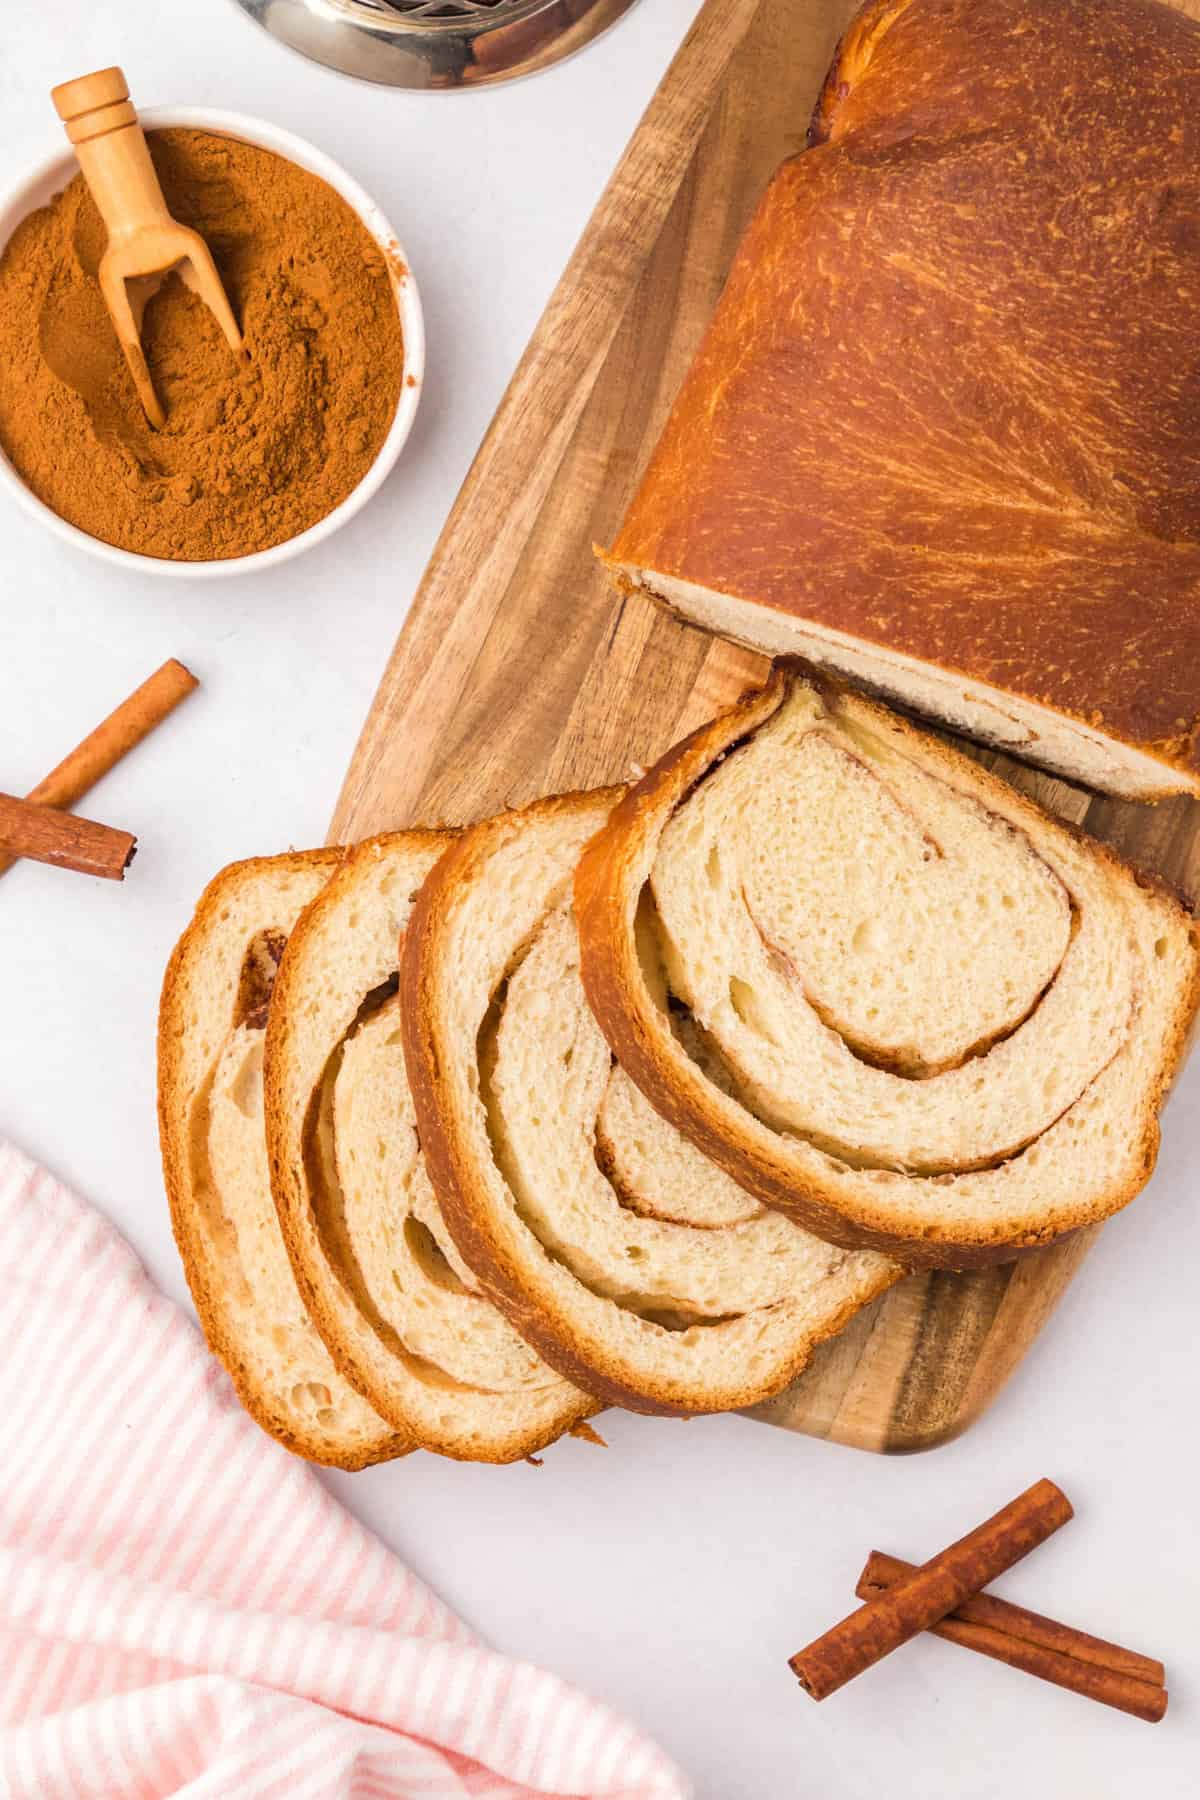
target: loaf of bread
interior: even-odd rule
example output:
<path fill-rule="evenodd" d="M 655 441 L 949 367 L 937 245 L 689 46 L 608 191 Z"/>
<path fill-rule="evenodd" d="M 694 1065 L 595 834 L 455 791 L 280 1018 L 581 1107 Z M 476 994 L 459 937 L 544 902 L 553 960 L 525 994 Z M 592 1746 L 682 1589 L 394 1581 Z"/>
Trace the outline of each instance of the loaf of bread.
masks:
<path fill-rule="evenodd" d="M 163 1168 L 176 1241 L 207 1342 L 231 1375 L 242 1402 L 260 1425 L 295 1452 L 316 1462 L 353 1469 L 405 1452 L 413 1440 L 382 1419 L 338 1371 L 300 1298 L 270 1193 L 263 1113 L 263 1038 L 278 960 L 297 917 L 328 881 L 341 853 L 316 851 L 244 861 L 222 871 L 207 888 L 168 965 L 162 991 L 158 1039 L 158 1105 Z"/>
<path fill-rule="evenodd" d="M 810 132 L 813 147 L 780 168 L 746 234 L 718 309 L 608 560 L 620 583 L 644 590 L 691 620 L 771 654 L 796 652 L 912 709 L 1090 785 L 1141 798 L 1200 787 L 1200 383 L 1196 332 L 1200 300 L 1200 24 L 1154 0 L 870 0 L 840 46 Z"/>
<path fill-rule="evenodd" d="M 471 828 L 448 850 L 420 891 L 403 945 L 399 999 L 404 1046 L 421 1146 L 447 1224 L 464 1262 L 542 1356 L 582 1389 L 636 1410 L 683 1414 L 742 1406 L 776 1392 L 802 1369 L 814 1346 L 902 1273 L 895 1263 L 871 1252 L 835 1249 L 762 1206 L 659 1117 L 613 1059 L 584 999 L 571 903 L 572 874 L 579 854 L 619 796 L 612 790 L 546 800 Z M 299 1011 L 289 996 L 282 1019 Z"/>
<path fill-rule="evenodd" d="M 548 1367 L 485 1296 L 445 1228 L 418 1139 L 399 1038 L 405 998 L 396 992 L 399 946 L 417 890 L 451 840 L 443 833 L 406 832 L 366 841 L 353 851 L 302 915 L 289 936 L 276 979 L 266 1045 L 267 1135 L 276 1205 L 298 1284 L 336 1363 L 378 1412 L 414 1443 L 450 1456 L 503 1463 L 533 1454 L 598 1408 L 595 1400 Z"/>
<path fill-rule="evenodd" d="M 582 855 L 575 886 L 584 987 L 616 1057 L 661 1114 L 752 1193 L 835 1244 L 873 1246 L 911 1265 L 960 1267 L 1009 1257 L 1107 1216 L 1137 1194 L 1155 1163 L 1160 1105 L 1195 1009 L 1200 965 L 1196 928 L 1175 899 L 1143 885 L 1110 851 L 1061 825 L 961 753 L 838 683 L 779 665 L 769 684 L 670 752 L 618 806 Z"/>

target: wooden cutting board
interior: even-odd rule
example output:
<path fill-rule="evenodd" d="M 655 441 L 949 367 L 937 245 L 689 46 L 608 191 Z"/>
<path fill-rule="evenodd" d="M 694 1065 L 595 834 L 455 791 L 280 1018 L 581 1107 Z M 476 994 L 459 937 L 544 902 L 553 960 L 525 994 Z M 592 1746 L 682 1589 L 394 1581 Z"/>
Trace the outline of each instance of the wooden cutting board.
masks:
<path fill-rule="evenodd" d="M 553 790 L 621 781 L 731 699 L 766 667 L 760 659 L 673 620 L 637 598 L 617 603 L 592 558 L 593 542 L 609 543 L 713 306 L 743 226 L 776 163 L 803 146 L 807 118 L 853 0 L 708 0 L 642 120 L 541 319 L 446 524 L 379 689 L 349 771 L 330 833 L 337 842 L 408 823 L 463 823 Z M 1093 1231 L 1011 1265 L 966 1275 L 928 1274 L 908 1278 L 820 1351 L 801 1381 L 755 1415 L 791 1429 L 874 1450 L 907 1452 L 941 1443 L 979 1416 L 1031 1345 L 1086 1254 Z M 1114 843 L 1144 866 L 1200 894 L 1200 806 L 1187 801 L 1148 807 L 1104 801 L 999 757 L 986 758 L 1020 788 Z"/>

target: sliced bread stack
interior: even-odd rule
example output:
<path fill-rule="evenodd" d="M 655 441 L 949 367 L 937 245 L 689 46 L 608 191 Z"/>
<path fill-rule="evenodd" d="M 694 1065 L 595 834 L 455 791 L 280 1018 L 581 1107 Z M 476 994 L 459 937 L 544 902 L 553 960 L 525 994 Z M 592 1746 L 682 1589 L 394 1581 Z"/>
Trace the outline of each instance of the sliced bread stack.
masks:
<path fill-rule="evenodd" d="M 218 877 L 174 957 L 164 993 L 160 1070 L 164 1156 L 177 1231 L 203 1322 L 256 1416 L 301 1452 L 353 1465 L 418 1444 L 460 1458 L 506 1461 L 529 1455 L 606 1404 L 683 1415 L 746 1405 L 779 1391 L 851 1314 L 914 1265 L 957 1267 L 1011 1256 L 1112 1213 L 1143 1185 L 1155 1158 L 1158 1110 L 1197 1001 L 1197 935 L 1184 909 L 957 752 L 872 703 L 797 666 L 779 666 L 769 683 L 667 755 L 635 788 L 551 798 L 453 834 L 411 832 Z M 280 1407 L 309 1384 L 323 1439 L 289 1427 Z M 285 1361 L 301 1330 L 312 1357 Z"/>
<path fill-rule="evenodd" d="M 653 1110 L 615 1061 L 585 1000 L 571 896 L 574 869 L 589 839 L 604 826 L 617 794 L 605 791 L 550 799 L 473 827 L 449 850 L 420 891 L 401 964 L 402 1026 L 420 1139 L 454 1241 L 516 1326 L 550 1363 L 605 1401 L 643 1411 L 685 1414 L 737 1407 L 778 1391 L 804 1367 L 814 1346 L 899 1275 L 899 1268 L 871 1252 L 837 1250 L 760 1205 Z"/>

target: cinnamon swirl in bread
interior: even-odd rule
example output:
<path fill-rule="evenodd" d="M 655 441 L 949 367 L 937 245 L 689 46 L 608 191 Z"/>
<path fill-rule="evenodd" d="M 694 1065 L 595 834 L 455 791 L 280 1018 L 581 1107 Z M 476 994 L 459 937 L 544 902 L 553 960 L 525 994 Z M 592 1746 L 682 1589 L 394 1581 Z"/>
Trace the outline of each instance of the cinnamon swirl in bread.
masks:
<path fill-rule="evenodd" d="M 421 1144 L 443 1215 L 465 1263 L 544 1358 L 588 1392 L 635 1410 L 683 1414 L 743 1406 L 777 1391 L 802 1369 L 814 1347 L 902 1272 L 880 1254 L 834 1248 L 762 1205 L 655 1113 L 611 1054 L 583 996 L 571 899 L 573 868 L 587 840 L 603 825 L 618 794 L 611 790 L 548 799 L 473 827 L 449 849 L 420 891 L 402 953 L 400 994 L 404 1046 Z"/>
<path fill-rule="evenodd" d="M 583 853 L 575 884 L 584 988 L 616 1056 L 655 1107 L 745 1188 L 833 1243 L 874 1246 L 910 1265 L 957 1267 L 1007 1258 L 1107 1216 L 1136 1195 L 1154 1167 L 1160 1106 L 1196 1005 L 1197 930 L 1177 901 L 1142 884 L 1111 851 L 1067 829 L 973 761 L 876 704 L 818 675 L 779 665 L 767 685 L 671 751 L 621 803 Z"/>

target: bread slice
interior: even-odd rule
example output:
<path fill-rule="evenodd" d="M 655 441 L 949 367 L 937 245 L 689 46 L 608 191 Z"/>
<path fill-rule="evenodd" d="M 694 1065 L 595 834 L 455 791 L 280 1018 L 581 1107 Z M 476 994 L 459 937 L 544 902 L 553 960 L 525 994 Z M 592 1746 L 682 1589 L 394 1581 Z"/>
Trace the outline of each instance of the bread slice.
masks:
<path fill-rule="evenodd" d="M 848 689 L 796 667 L 778 666 L 767 685 L 677 747 L 628 795 L 583 855 L 575 885 L 585 989 L 613 1050 L 660 1113 L 758 1197 L 836 1244 L 871 1245 L 914 1265 L 957 1267 L 1007 1258 L 1110 1215 L 1139 1192 L 1156 1160 L 1159 1110 L 1197 1001 L 1197 930 L 1176 900 L 1142 885 L 1111 851 L 1067 829 L 965 756 Z"/>
<path fill-rule="evenodd" d="M 278 957 L 297 916 L 322 888 L 339 861 L 340 852 L 322 850 L 242 861 L 223 870 L 208 887 L 169 962 L 162 991 L 158 1032 L 158 1110 L 164 1175 L 176 1241 L 207 1342 L 229 1371 L 241 1401 L 259 1424 L 290 1449 L 313 1461 L 353 1469 L 404 1453 L 411 1441 L 380 1417 L 336 1369 L 301 1300 L 281 1236 L 269 1186 L 262 1099 L 263 1037 Z"/>
<path fill-rule="evenodd" d="M 266 1052 L 267 1128 L 276 1205 L 298 1283 L 340 1368 L 383 1416 L 424 1447 L 458 1458 L 507 1463 L 542 1448 L 596 1409 L 596 1400 L 546 1366 L 483 1293 L 449 1237 L 426 1173 L 399 1042 L 404 1000 L 396 991 L 399 946 L 416 892 L 450 841 L 446 834 L 407 832 L 360 844 L 305 911 L 289 938 L 276 981 Z"/>
<path fill-rule="evenodd" d="M 608 558 L 619 585 L 649 594 L 687 619 L 765 653 L 802 655 L 909 708 L 1083 783 L 1137 798 L 1200 790 L 1200 449 L 1195 382 L 1196 293 L 1200 288 L 1200 20 L 1147 0 L 868 0 L 839 45 L 804 151 L 775 174 L 738 250 L 725 290 Z"/>
<path fill-rule="evenodd" d="M 837 1251 L 763 1208 L 660 1119 L 614 1061 L 583 997 L 570 885 L 578 855 L 619 796 L 611 790 L 549 799 L 474 827 L 449 849 L 421 890 L 404 944 L 401 968 L 402 1028 L 420 1138 L 443 1213 L 463 1258 L 532 1345 L 581 1387 L 639 1411 L 685 1414 L 748 1405 L 779 1390 L 801 1370 L 815 1345 L 900 1275 L 897 1265 L 875 1254 Z"/>

